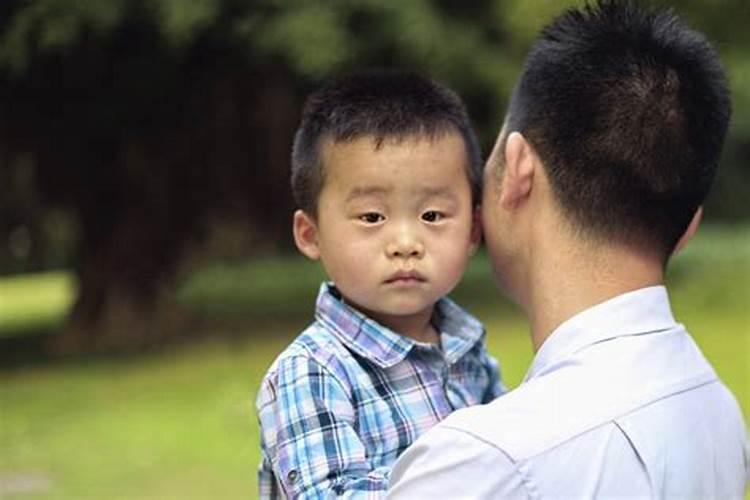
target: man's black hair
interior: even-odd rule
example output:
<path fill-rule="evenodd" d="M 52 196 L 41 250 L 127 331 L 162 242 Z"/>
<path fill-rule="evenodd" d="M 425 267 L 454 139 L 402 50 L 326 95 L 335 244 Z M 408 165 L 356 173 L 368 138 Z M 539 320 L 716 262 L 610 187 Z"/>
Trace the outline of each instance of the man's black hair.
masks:
<path fill-rule="evenodd" d="M 355 140 L 364 137 L 372 137 L 377 148 L 386 140 L 401 140 L 413 137 L 436 138 L 449 133 L 459 133 L 465 143 L 467 176 L 471 186 L 474 205 L 478 204 L 481 191 L 481 156 L 477 140 L 464 105 L 459 97 L 449 89 L 429 79 L 410 72 L 372 70 L 349 75 L 331 82 L 309 96 L 304 106 L 300 125 L 296 133 L 293 147 L 291 185 L 297 206 L 313 216 L 317 214 L 316 206 L 325 175 L 325 168 L 321 160 L 321 146 L 326 139 L 335 143 Z"/>
<path fill-rule="evenodd" d="M 627 0 L 605 0 L 563 13 L 544 29 L 530 51 L 509 107 L 507 131 L 520 131 L 539 154 L 559 203 L 576 229 L 596 238 L 636 244 L 660 252 L 666 260 L 708 193 L 714 177 L 732 111 L 726 77 L 716 52 L 703 35 L 689 28 L 670 10 L 646 10 Z"/>

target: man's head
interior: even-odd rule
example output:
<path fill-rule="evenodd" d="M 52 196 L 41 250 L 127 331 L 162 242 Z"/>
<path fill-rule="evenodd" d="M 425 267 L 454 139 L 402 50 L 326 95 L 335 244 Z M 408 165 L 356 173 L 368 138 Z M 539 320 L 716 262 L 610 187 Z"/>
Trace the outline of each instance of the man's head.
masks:
<path fill-rule="evenodd" d="M 367 137 L 373 138 L 378 146 L 385 141 L 400 141 L 422 137 L 432 139 L 451 133 L 458 133 L 462 138 L 466 151 L 466 172 L 471 186 L 474 203 L 478 204 L 481 192 L 481 156 L 477 140 L 463 103 L 455 93 L 433 81 L 412 73 L 388 71 L 368 71 L 354 74 L 335 81 L 310 95 L 304 107 L 301 122 L 294 141 L 292 156 L 292 190 L 297 206 L 311 216 L 316 217 L 318 198 L 326 178 L 326 168 L 321 155 L 324 143 L 344 143 Z"/>
<path fill-rule="evenodd" d="M 638 8 L 628 1 L 603 0 L 594 5 L 565 12 L 544 29 L 529 54 L 509 106 L 502 143 L 510 133 L 519 132 L 542 161 L 551 190 L 565 218 L 579 234 L 591 240 L 631 245 L 660 256 L 665 262 L 706 197 L 714 177 L 731 112 L 726 78 L 716 53 L 703 36 L 687 27 L 670 11 L 653 12 Z"/>

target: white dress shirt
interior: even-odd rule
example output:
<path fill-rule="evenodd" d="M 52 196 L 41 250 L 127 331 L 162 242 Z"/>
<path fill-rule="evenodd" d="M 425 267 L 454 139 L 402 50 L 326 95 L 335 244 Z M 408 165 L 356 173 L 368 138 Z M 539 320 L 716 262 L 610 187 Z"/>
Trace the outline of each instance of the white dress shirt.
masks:
<path fill-rule="evenodd" d="M 655 286 L 623 294 L 578 314 L 558 327 L 541 346 L 522 385 L 491 403 L 457 411 L 419 439 L 397 460 L 392 473 L 389 499 L 454 498 L 594 498 L 612 497 L 675 498 L 743 498 L 748 474 L 748 455 L 744 422 L 736 400 L 719 379 L 683 326 L 673 320 L 665 287 Z"/>

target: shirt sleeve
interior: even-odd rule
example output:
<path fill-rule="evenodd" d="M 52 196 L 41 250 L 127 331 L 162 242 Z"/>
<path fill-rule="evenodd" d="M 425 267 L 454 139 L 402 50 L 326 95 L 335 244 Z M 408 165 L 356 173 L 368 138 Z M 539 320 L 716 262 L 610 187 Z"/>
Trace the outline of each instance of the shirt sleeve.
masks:
<path fill-rule="evenodd" d="M 390 487 L 387 498 L 395 500 L 406 500 L 420 498 L 504 499 L 525 499 L 534 497 L 527 488 L 522 474 L 511 459 L 499 449 L 480 440 L 462 431 L 442 426 L 438 426 L 430 430 L 421 437 L 398 459 L 393 468 Z"/>
<path fill-rule="evenodd" d="M 259 498 L 263 500 L 273 500 L 281 498 L 277 482 L 273 473 L 270 461 L 265 455 L 265 450 L 262 450 L 262 458 L 261 463 L 258 469 L 258 482 Z"/>
<path fill-rule="evenodd" d="M 365 448 L 355 430 L 355 413 L 350 394 L 344 383 L 318 362 L 303 356 L 281 359 L 273 376 L 265 379 L 258 398 L 258 412 L 261 429 L 261 444 L 264 456 L 268 457 L 275 481 L 284 494 L 291 498 L 328 498 L 332 496 L 348 498 L 382 498 L 386 490 L 390 473 L 390 468 L 372 468 L 366 458 Z M 273 489 L 266 484 L 267 492 Z"/>

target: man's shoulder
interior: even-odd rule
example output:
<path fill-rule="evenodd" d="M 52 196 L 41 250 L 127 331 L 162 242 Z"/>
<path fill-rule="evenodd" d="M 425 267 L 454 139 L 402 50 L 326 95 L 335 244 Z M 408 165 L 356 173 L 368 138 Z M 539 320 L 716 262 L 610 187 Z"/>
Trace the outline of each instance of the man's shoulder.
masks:
<path fill-rule="evenodd" d="M 527 459 L 606 425 L 612 425 L 619 418 L 677 393 L 693 390 L 716 379 L 714 372 L 701 370 L 699 366 L 692 370 L 665 370 L 655 363 L 634 364 L 633 360 L 620 363 L 608 355 L 598 364 L 591 363 L 583 356 L 569 359 L 565 367 L 537 378 L 532 379 L 488 404 L 456 412 L 439 425 L 465 432 L 502 450 L 515 460 Z M 627 355 L 627 348 L 617 351 Z M 642 380 L 650 380 L 649 384 L 643 384 Z"/>

